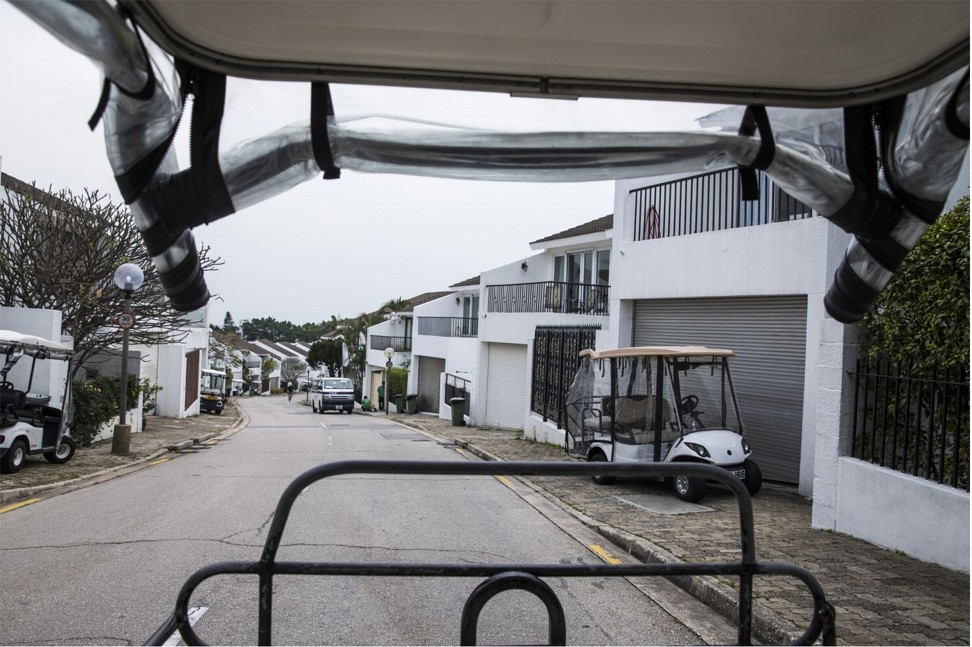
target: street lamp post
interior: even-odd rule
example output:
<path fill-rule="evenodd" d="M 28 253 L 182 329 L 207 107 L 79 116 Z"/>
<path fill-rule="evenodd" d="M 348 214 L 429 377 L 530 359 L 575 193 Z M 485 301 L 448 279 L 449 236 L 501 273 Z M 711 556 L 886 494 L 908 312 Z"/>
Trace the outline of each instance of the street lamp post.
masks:
<path fill-rule="evenodd" d="M 117 268 L 113 278 L 114 282 L 124 293 L 124 299 L 123 312 L 116 319 L 123 332 L 123 346 L 121 364 L 121 375 L 119 401 L 119 422 L 115 427 L 112 439 L 112 454 L 128 455 L 130 447 L 131 425 L 127 423 L 127 417 L 129 330 L 134 326 L 135 320 L 130 307 L 132 293 L 141 286 L 144 280 L 144 275 L 141 269 L 136 264 L 126 263 Z"/>
<path fill-rule="evenodd" d="M 383 375 L 384 396 L 384 404 L 385 414 L 388 416 L 390 395 L 388 391 L 388 374 L 393 365 L 392 358 L 394 355 L 395 351 L 393 347 L 388 347 L 383 351 L 386 358 L 386 370 Z"/>

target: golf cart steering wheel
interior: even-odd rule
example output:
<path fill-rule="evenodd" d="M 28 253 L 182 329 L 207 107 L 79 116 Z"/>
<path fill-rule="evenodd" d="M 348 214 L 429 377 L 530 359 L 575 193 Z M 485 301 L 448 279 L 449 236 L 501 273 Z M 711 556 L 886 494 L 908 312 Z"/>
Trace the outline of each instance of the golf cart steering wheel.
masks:
<path fill-rule="evenodd" d="M 695 395 L 689 395 L 681 398 L 679 405 L 680 414 L 689 414 L 695 410 L 699 403 L 699 398 Z"/>

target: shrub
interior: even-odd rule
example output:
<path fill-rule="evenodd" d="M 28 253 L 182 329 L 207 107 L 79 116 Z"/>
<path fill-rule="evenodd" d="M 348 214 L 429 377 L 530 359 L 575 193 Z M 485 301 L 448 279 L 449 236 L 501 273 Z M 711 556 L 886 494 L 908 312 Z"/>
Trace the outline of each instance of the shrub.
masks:
<path fill-rule="evenodd" d="M 71 429 L 71 437 L 81 446 L 89 446 L 105 424 L 118 414 L 117 380 L 102 375 L 90 380 L 79 380 L 74 382 L 72 386 L 72 395 L 74 404 L 73 423 Z"/>
<path fill-rule="evenodd" d="M 408 374 L 407 369 L 400 367 L 394 367 L 388 370 L 388 392 L 390 400 L 393 402 L 396 395 L 402 395 L 406 394 Z"/>

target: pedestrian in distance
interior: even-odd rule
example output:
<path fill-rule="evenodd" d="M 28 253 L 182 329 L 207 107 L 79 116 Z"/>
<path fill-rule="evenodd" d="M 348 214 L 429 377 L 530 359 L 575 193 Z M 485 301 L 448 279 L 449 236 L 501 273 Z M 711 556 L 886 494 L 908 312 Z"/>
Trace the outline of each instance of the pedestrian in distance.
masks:
<path fill-rule="evenodd" d="M 292 400 L 293 392 L 294 394 L 294 387 L 292 382 L 288 382 L 287 386 L 288 402 Z"/>
<path fill-rule="evenodd" d="M 385 388 L 383 384 L 382 384 L 377 387 L 378 403 L 378 409 L 383 412 L 384 409 L 384 404 Z"/>

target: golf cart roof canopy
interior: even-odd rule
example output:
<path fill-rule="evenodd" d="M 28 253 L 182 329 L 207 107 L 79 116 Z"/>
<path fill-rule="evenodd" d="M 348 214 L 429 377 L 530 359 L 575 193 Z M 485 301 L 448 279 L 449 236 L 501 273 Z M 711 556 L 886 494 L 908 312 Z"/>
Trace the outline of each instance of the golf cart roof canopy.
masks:
<path fill-rule="evenodd" d="M 940 76 L 961 66 L 968 56 L 969 38 L 968 2 L 796 0 L 784 2 L 704 0 L 693 1 L 487 0 L 461 2 L 429 0 L 334 0 L 326 2 L 278 1 L 121 0 L 151 37 L 172 54 L 221 73 L 256 78 L 476 89 L 532 94 L 697 100 L 728 102 L 841 106 L 856 102 L 868 102 L 922 87 L 931 75 Z"/>
<path fill-rule="evenodd" d="M 21 351 L 29 356 L 42 358 L 47 357 L 58 359 L 68 359 L 72 354 L 71 349 L 58 342 L 35 336 L 8 330 L 0 330 L 0 352 L 7 354 Z"/>
<path fill-rule="evenodd" d="M 274 1 L 193 0 L 9 1 L 102 69 L 106 78 L 102 99 L 89 125 L 103 121 L 108 158 L 173 308 L 186 311 L 203 307 L 210 299 L 192 230 L 268 199 L 314 178 L 337 179 L 345 171 L 493 181 L 579 182 L 696 174 L 738 168 L 735 196 L 742 202 L 760 201 L 760 172 L 782 191 L 854 237 L 823 301 L 828 313 L 840 322 L 855 323 L 866 313 L 914 245 L 941 214 L 969 151 L 969 0 L 832 1 L 662 0 L 388 0 Z M 348 83 L 499 92 L 530 96 L 680 100 L 713 104 L 712 111 L 681 132 L 651 127 L 655 105 L 646 104 L 644 121 L 626 133 L 607 125 L 526 132 L 442 123 L 388 114 L 354 115 L 339 102 Z M 243 113 L 255 104 L 227 99 L 227 76 L 270 81 L 303 81 L 310 90 L 305 119 L 224 147 L 220 137 L 224 112 Z M 180 165 L 172 144 L 191 94 L 190 166 Z"/>
<path fill-rule="evenodd" d="M 589 357 L 594 360 L 616 358 L 641 357 L 729 357 L 734 356 L 733 350 L 702 347 L 703 346 L 653 346 L 651 347 L 629 347 L 597 351 L 586 349 L 580 352 L 580 357 Z"/>

